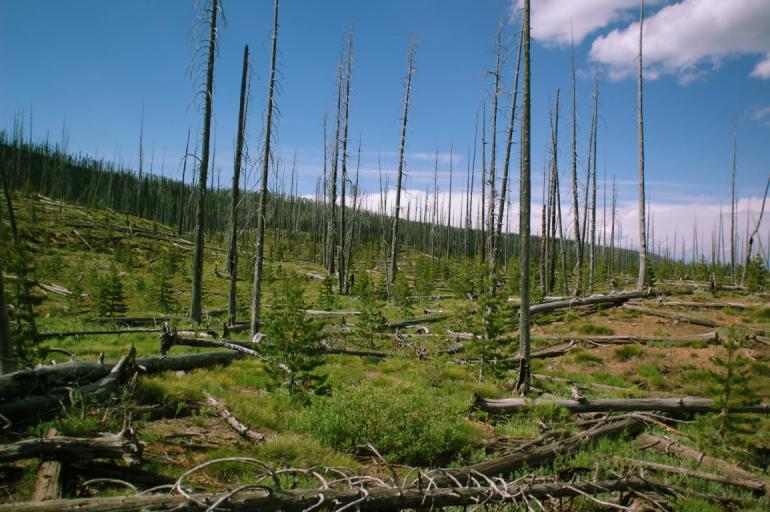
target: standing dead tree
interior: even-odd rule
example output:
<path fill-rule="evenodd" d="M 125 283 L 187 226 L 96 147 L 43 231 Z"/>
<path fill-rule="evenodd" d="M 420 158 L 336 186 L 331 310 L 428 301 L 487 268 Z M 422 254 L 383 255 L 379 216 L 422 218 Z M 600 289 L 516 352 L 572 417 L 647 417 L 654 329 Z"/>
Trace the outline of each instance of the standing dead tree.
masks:
<path fill-rule="evenodd" d="M 330 211 L 327 226 L 327 242 L 328 264 L 327 271 L 330 276 L 334 274 L 335 270 L 336 248 L 336 229 L 337 215 L 336 211 L 339 152 L 340 131 L 342 104 L 343 79 L 342 75 L 343 59 L 343 51 L 341 47 L 340 52 L 340 59 L 338 65 L 337 92 L 337 102 L 335 128 L 334 143 L 334 147 L 332 152 L 331 175 L 329 182 L 330 192 Z"/>
<path fill-rule="evenodd" d="M 388 281 L 391 285 L 395 282 L 397 271 L 398 241 L 399 218 L 400 214 L 401 196 L 402 183 L 404 171 L 404 166 L 406 135 L 409 101 L 414 68 L 414 62 L 415 44 L 413 40 L 408 53 L 407 76 L 403 106 L 403 111 L 400 142 L 399 158 L 397 175 L 396 194 L 391 237 L 391 247 L 390 270 L 388 277 Z"/>
<path fill-rule="evenodd" d="M 530 177 L 531 171 L 530 152 L 531 148 L 530 131 L 531 116 L 530 79 L 530 0 L 524 0 L 523 31 L 524 74 L 522 94 L 523 98 L 521 126 L 521 162 L 520 195 L 520 276 L 521 306 L 519 312 L 520 355 L 521 356 L 517 389 L 524 395 L 528 394 L 530 383 L 530 275 L 529 261 L 530 257 L 530 204 L 531 184 Z"/>
<path fill-rule="evenodd" d="M 342 172 L 340 193 L 341 197 L 339 235 L 340 239 L 339 248 L 339 263 L 338 267 L 339 275 L 339 290 L 342 295 L 347 288 L 347 269 L 345 257 L 345 252 L 347 232 L 346 213 L 346 193 L 348 182 L 347 174 L 349 119 L 351 70 L 352 62 L 353 31 L 351 26 L 348 43 L 346 67 L 344 103 L 344 123 L 342 145 L 342 157 L 341 168 Z"/>
<path fill-rule="evenodd" d="M 768 187 L 770 187 L 770 176 L 768 176 L 759 215 L 753 230 L 747 237 L 744 259 L 740 284 L 744 285 L 748 267 L 750 262 L 754 239 L 758 232 L 763 218 L 768 191 Z"/>
<path fill-rule="evenodd" d="M 498 215 L 496 219 L 496 224 L 495 233 L 493 241 L 492 268 L 496 268 L 499 253 L 503 219 L 507 197 L 507 189 L 510 163 L 511 147 L 513 143 L 513 134 L 517 108 L 519 73 L 521 58 L 523 30 L 521 30 L 517 51 L 512 99 L 506 140 L 505 153 L 498 211 Z M 492 286 L 496 286 L 493 281 Z"/>
<path fill-rule="evenodd" d="M 581 291 L 581 275 L 583 250 L 582 252 L 581 234 L 579 212 L 578 184 L 577 175 L 577 160 L 576 101 L 576 77 L 574 47 L 574 42 L 572 43 L 571 60 L 572 92 L 572 117 L 571 121 L 572 143 L 571 153 L 572 159 L 572 194 L 575 246 L 576 255 L 575 272 L 575 285 L 572 292 L 574 296 L 578 296 Z"/>
<path fill-rule="evenodd" d="M 644 166 L 644 140 L 643 117 L 643 35 L 644 9 L 644 0 L 640 0 L 639 46 L 638 61 L 638 94 L 637 98 L 638 130 L 639 156 L 639 216 L 639 270 L 637 286 L 640 290 L 645 286 L 646 278 L 646 268 L 647 250 L 645 212 L 645 189 Z"/>
<path fill-rule="evenodd" d="M 231 325 L 235 322 L 237 307 L 236 303 L 237 271 L 237 235 L 238 231 L 237 208 L 239 199 L 241 166 L 243 158 L 244 132 L 246 121 L 247 87 L 249 48 L 245 45 L 244 50 L 238 121 L 236 147 L 236 151 L 234 159 L 234 169 L 231 196 L 230 221 L 230 235 L 228 255 L 228 270 L 230 279 L 229 294 L 229 321 Z"/>
<path fill-rule="evenodd" d="M 272 130 L 272 119 L 274 107 L 274 94 L 276 78 L 276 63 L 277 53 L 279 0 L 275 0 L 271 55 L 271 63 L 267 103 L 262 161 L 261 183 L 259 203 L 257 215 L 257 230 L 256 253 L 254 281 L 252 293 L 252 302 L 250 328 L 251 338 L 259 331 L 260 319 L 261 282 L 263 270 L 264 248 L 264 242 L 268 188 L 268 181 L 270 158 L 270 150 Z"/>
<path fill-rule="evenodd" d="M 736 238 L 736 232 L 735 228 L 736 222 L 736 200 L 735 189 L 736 167 L 737 141 L 737 135 L 734 127 L 733 135 L 732 164 L 731 195 L 730 233 L 730 267 L 732 284 L 736 284 L 736 267 L 735 263 L 736 257 L 736 250 L 735 246 Z"/>
<path fill-rule="evenodd" d="M 593 132 L 592 141 L 591 188 L 591 219 L 589 265 L 589 292 L 593 294 L 596 262 L 596 193 L 597 187 L 596 182 L 597 140 L 599 93 L 599 78 L 597 69 L 595 78 L 594 105 L 592 128 Z"/>
<path fill-rule="evenodd" d="M 499 19 L 496 40 L 496 53 L 495 68 L 492 73 L 493 77 L 492 116 L 489 179 L 489 200 L 487 216 L 488 257 L 488 261 L 490 265 L 490 282 L 496 281 L 495 270 L 496 261 L 495 254 L 495 238 L 496 172 L 497 134 L 498 105 L 500 89 L 501 70 L 503 65 L 505 48 L 502 40 L 503 30 L 503 22 Z M 490 283 L 490 289 L 493 294 L 495 286 Z"/>
<path fill-rule="evenodd" d="M 209 159 L 210 133 L 212 109 L 215 54 L 217 43 L 217 32 L 218 0 L 212 0 L 210 7 L 210 28 L 208 52 L 208 60 L 204 101 L 204 115 L 202 137 L 202 152 L 199 171 L 197 204 L 196 209 L 196 224 L 192 284 L 192 296 L 190 312 L 191 319 L 197 323 L 201 320 L 202 281 L 204 250 L 204 229 L 207 179 Z"/>

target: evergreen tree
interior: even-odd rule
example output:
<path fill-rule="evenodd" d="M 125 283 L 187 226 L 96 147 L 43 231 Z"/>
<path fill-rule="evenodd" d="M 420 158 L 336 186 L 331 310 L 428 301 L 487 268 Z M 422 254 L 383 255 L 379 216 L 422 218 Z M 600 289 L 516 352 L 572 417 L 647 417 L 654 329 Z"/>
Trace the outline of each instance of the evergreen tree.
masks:
<path fill-rule="evenodd" d="M 402 316 L 407 317 L 412 316 L 413 299 L 411 295 L 411 288 L 407 279 L 403 274 L 398 274 L 392 288 L 392 301 L 398 306 Z"/>
<path fill-rule="evenodd" d="M 753 259 L 751 259 L 747 268 L 745 283 L 746 287 L 750 292 L 754 293 L 765 289 L 768 281 L 768 270 L 764 261 L 758 253 Z"/>
<path fill-rule="evenodd" d="M 357 318 L 356 325 L 356 333 L 360 338 L 366 342 L 369 347 L 374 347 L 376 334 L 382 329 L 385 323 L 385 319 L 381 311 L 383 304 L 379 299 L 377 289 L 368 274 L 364 272 L 360 278 L 355 282 L 356 290 L 356 294 L 360 299 L 360 314 Z"/>
<path fill-rule="evenodd" d="M 479 299 L 479 313 L 477 323 L 474 330 L 475 337 L 471 340 L 469 348 L 471 353 L 479 358 L 479 380 L 483 381 L 485 372 L 497 376 L 501 376 L 503 369 L 495 363 L 500 354 L 500 349 L 509 343 L 503 336 L 506 330 L 506 320 L 512 316 L 505 306 L 508 302 L 499 294 L 482 294 Z"/>
<path fill-rule="evenodd" d="M 739 440 L 740 436 L 753 433 L 754 420 L 742 414 L 730 414 L 731 408 L 749 405 L 755 401 L 755 395 L 751 387 L 750 360 L 739 353 L 742 348 L 741 343 L 735 330 L 731 328 L 723 345 L 725 349 L 725 357 L 714 356 L 710 361 L 716 366 L 717 370 L 710 370 L 708 375 L 710 383 L 709 390 L 722 412 L 715 419 L 718 437 L 724 442 L 731 438 Z"/>
<path fill-rule="evenodd" d="M 338 302 L 337 297 L 333 290 L 334 282 L 333 276 L 328 273 L 321 283 L 321 287 L 318 304 L 321 309 L 328 311 L 333 310 L 336 306 Z"/>
<path fill-rule="evenodd" d="M 94 295 L 96 299 L 99 315 L 105 317 L 113 317 L 125 313 L 128 309 L 125 301 L 125 297 L 122 282 L 115 266 L 111 265 L 108 274 L 102 277 L 97 277 L 96 282 L 96 292 Z"/>
<path fill-rule="evenodd" d="M 305 389 L 323 390 L 326 384 L 312 371 L 322 363 L 320 355 L 322 348 L 321 344 L 322 336 L 320 323 L 305 314 L 306 305 L 303 296 L 303 289 L 295 273 L 279 281 L 274 290 L 273 305 L 265 325 L 265 340 L 262 351 L 269 362 L 268 371 L 277 378 L 283 380 L 288 376 L 287 384 L 289 391 L 293 394 Z"/>

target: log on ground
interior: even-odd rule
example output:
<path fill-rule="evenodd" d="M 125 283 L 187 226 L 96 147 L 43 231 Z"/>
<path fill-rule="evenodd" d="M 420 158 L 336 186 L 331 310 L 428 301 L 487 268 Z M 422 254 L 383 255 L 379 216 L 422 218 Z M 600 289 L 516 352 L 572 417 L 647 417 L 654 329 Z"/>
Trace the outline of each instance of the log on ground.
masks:
<path fill-rule="evenodd" d="M 56 436 L 39 439 L 29 439 L 7 444 L 0 445 L 0 462 L 4 463 L 36 457 L 43 459 L 70 460 L 107 459 L 122 459 L 128 462 L 136 462 L 140 457 L 143 450 L 144 444 L 138 440 L 133 430 L 127 429 L 118 434 L 92 438 L 79 438 L 63 436 Z"/>
<path fill-rule="evenodd" d="M 498 414 L 513 414 L 524 410 L 529 407 L 542 405 L 562 407 L 573 413 L 612 412 L 648 412 L 685 413 L 700 413 L 717 412 L 721 411 L 721 406 L 711 399 L 696 397 L 651 397 L 649 398 L 638 398 L 577 400 L 561 399 L 554 400 L 548 399 L 537 399 L 513 398 L 495 399 L 477 398 L 476 405 L 481 409 L 488 412 Z M 758 404 L 731 408 L 730 413 L 747 413 L 770 414 L 770 404 Z"/>

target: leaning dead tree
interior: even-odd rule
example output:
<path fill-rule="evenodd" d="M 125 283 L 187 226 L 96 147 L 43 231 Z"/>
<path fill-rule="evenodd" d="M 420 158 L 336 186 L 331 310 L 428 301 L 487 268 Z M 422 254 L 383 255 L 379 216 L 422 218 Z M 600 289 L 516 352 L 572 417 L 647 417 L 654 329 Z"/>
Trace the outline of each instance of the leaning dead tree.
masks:
<path fill-rule="evenodd" d="M 639 46 L 638 61 L 638 85 L 637 104 L 638 126 L 639 160 L 639 197 L 638 195 L 639 207 L 639 269 L 637 286 L 639 289 L 643 288 L 646 282 L 646 268 L 647 250 L 645 212 L 645 189 L 644 166 L 644 140 L 643 117 L 643 35 L 644 9 L 644 0 L 640 0 Z"/>
<path fill-rule="evenodd" d="M 522 394 L 528 394 L 530 382 L 530 270 L 529 266 L 530 252 L 530 200 L 531 186 L 530 177 L 531 171 L 530 152 L 531 148 L 530 131 L 531 116 L 530 79 L 530 0 L 524 0 L 523 35 L 524 71 L 522 95 L 523 100 L 521 126 L 521 167 L 520 190 L 520 276 L 521 306 L 519 312 L 519 323 L 520 353 L 521 357 L 517 387 Z"/>
<path fill-rule="evenodd" d="M 742 287 L 744 285 L 751 256 L 754 239 L 759 231 L 764 213 L 767 195 L 768 193 L 768 187 L 770 187 L 770 176 L 768 176 L 761 206 L 760 213 L 753 230 L 748 236 L 747 239 L 744 257 L 744 264 L 742 270 L 741 280 L 740 283 Z"/>
<path fill-rule="evenodd" d="M 395 203 L 391 236 L 391 246 L 390 271 L 388 277 L 388 281 L 391 285 L 395 282 L 397 270 L 398 242 L 399 222 L 401 202 L 401 193 L 404 170 L 406 135 L 409 101 L 414 70 L 414 64 L 415 42 L 413 41 L 408 52 L 407 77 L 403 107 L 403 111 L 400 142 L 399 158 L 397 174 L 396 193 Z"/>
<path fill-rule="evenodd" d="M 269 79 L 262 162 L 261 183 L 259 203 L 257 215 L 257 230 L 256 253 L 254 281 L 252 293 L 252 302 L 250 328 L 250 334 L 252 338 L 259 330 L 260 320 L 261 282 L 262 281 L 264 252 L 264 244 L 268 190 L 269 167 L 271 155 L 270 149 L 272 132 L 272 120 L 274 108 L 274 94 L 276 78 L 276 68 L 278 29 L 279 0 L 275 0 L 274 7 L 274 16 L 272 40 L 270 77 Z"/>
<path fill-rule="evenodd" d="M 228 311 L 230 324 L 235 323 L 237 306 L 236 302 L 237 272 L 237 235 L 238 231 L 237 210 L 240 188 L 240 175 L 243 156 L 244 135 L 246 120 L 247 86 L 249 51 L 248 44 L 244 46 L 242 77 L 241 83 L 236 148 L 231 196 L 230 221 L 230 236 L 228 254 L 228 270 L 230 279 Z"/>
<path fill-rule="evenodd" d="M 212 0 L 210 10 L 208 60 L 204 98 L 204 113 L 202 137 L 202 152 L 199 164 L 198 193 L 196 211 L 196 229 L 193 261 L 192 294 L 190 313 L 191 319 L 197 323 L 201 321 L 201 303 L 204 248 L 204 241 L 206 193 L 206 188 L 208 176 L 210 133 L 212 110 L 215 54 L 217 45 L 217 32 L 218 0 Z"/>

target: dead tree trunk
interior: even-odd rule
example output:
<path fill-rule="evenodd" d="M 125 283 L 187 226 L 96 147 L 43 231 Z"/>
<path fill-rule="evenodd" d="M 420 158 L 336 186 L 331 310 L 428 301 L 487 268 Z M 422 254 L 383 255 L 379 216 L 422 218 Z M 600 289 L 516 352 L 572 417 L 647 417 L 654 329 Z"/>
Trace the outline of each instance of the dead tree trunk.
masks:
<path fill-rule="evenodd" d="M 130 462 L 136 462 L 141 455 L 144 444 L 138 441 L 134 432 L 129 429 L 118 434 L 94 438 L 78 438 L 61 436 L 39 439 L 29 439 L 7 444 L 0 445 L 0 462 L 8 462 L 36 457 L 40 458 L 69 459 L 76 460 L 106 458 L 111 459 L 120 458 Z"/>
<path fill-rule="evenodd" d="M 638 61 L 638 87 L 637 104 L 638 126 L 639 158 L 639 193 L 638 197 L 639 233 L 639 270 L 637 286 L 640 290 L 646 285 L 646 271 L 647 249 L 645 212 L 645 208 L 644 143 L 643 104 L 643 45 L 644 0 L 640 0 L 639 48 Z"/>
<path fill-rule="evenodd" d="M 186 177 L 187 159 L 189 152 L 190 129 L 188 126 L 188 131 L 187 138 L 183 160 L 182 177 L 180 187 L 180 192 L 178 204 L 178 237 L 182 236 L 185 206 L 186 186 L 185 182 Z"/>
<path fill-rule="evenodd" d="M 0 258 L 0 376 L 15 371 L 15 361 L 13 357 L 13 353 L 11 337 L 10 320 L 7 309 L 5 299 L 3 266 Z M 0 215 L 0 239 L 2 239 L 2 220 Z"/>
<path fill-rule="evenodd" d="M 237 304 L 236 292 L 237 288 L 237 235 L 238 231 L 237 212 L 240 188 L 240 176 L 243 152 L 244 133 L 246 121 L 247 87 L 249 48 L 245 45 L 244 50 L 237 133 L 236 150 L 234 161 L 234 170 L 231 194 L 230 223 L 230 235 L 228 255 L 228 269 L 230 281 L 229 294 L 229 324 L 234 323 L 236 318 Z"/>
<path fill-rule="evenodd" d="M 260 318 L 261 285 L 263 269 L 265 228 L 266 220 L 266 211 L 268 195 L 268 185 L 269 167 L 271 155 L 272 119 L 274 107 L 274 93 L 276 78 L 276 61 L 277 55 L 279 0 L 275 0 L 271 55 L 271 63 L 267 103 L 262 161 L 261 183 L 259 205 L 257 215 L 257 235 L 254 283 L 252 293 L 250 332 L 251 338 L 259 332 Z"/>
<path fill-rule="evenodd" d="M 223 419 L 244 438 L 255 443 L 262 443 L 265 439 L 265 435 L 254 431 L 240 421 L 221 403 L 215 398 L 207 392 L 204 392 L 207 404 L 215 408 Z"/>
<path fill-rule="evenodd" d="M 390 270 L 388 277 L 388 281 L 391 285 L 395 282 L 397 270 L 398 242 L 398 237 L 399 221 L 401 202 L 401 192 L 404 167 L 407 122 L 409 102 L 414 66 L 415 43 L 412 42 L 408 55 L 408 69 L 403 108 L 398 168 L 397 175 L 395 207 L 392 227 L 391 242 L 391 247 Z"/>
<path fill-rule="evenodd" d="M 530 176 L 531 170 L 530 153 L 531 145 L 530 136 L 531 108 L 530 87 L 530 0 L 524 0 L 523 30 L 524 58 L 523 104 L 522 115 L 521 172 L 520 197 L 520 274 L 521 306 L 519 311 L 520 351 L 521 358 L 517 388 L 524 395 L 528 394 L 530 385 L 530 270 L 529 266 L 530 252 L 530 199 L 531 187 Z"/>
<path fill-rule="evenodd" d="M 594 103 L 594 108 L 592 126 L 593 133 L 592 142 L 592 164 L 591 168 L 592 182 L 591 190 L 592 195 L 591 204 L 591 220 L 589 266 L 589 293 L 593 293 L 595 275 L 596 259 L 596 196 L 597 186 L 596 173 L 597 151 L 598 121 L 599 91 L 599 79 L 597 70 L 595 80 Z"/>
<path fill-rule="evenodd" d="M 352 63 L 352 47 L 353 43 L 351 26 L 348 44 L 345 84 L 344 111 L 344 124 L 342 144 L 342 154 L 341 171 L 342 169 L 340 196 L 341 196 L 339 237 L 340 237 L 339 250 L 338 278 L 339 282 L 339 290 L 341 294 L 346 293 L 347 269 L 345 257 L 345 252 L 347 232 L 346 213 L 346 192 L 348 183 L 347 172 L 347 162 L 348 156 L 347 151 L 349 127 L 349 112 L 351 71 Z"/>
<path fill-rule="evenodd" d="M 736 170 L 737 148 L 737 134 L 734 126 L 733 140 L 732 163 L 731 196 L 731 209 L 730 232 L 730 263 L 732 284 L 736 284 L 736 249 L 735 245 L 736 239 L 736 199 L 735 188 Z"/>
<path fill-rule="evenodd" d="M 523 31 L 521 31 L 517 51 L 512 98 L 509 121 L 507 131 L 501 188 L 494 238 L 493 265 L 493 269 L 497 264 L 497 260 L 499 256 L 503 217 L 507 196 L 508 180 L 510 164 L 511 147 L 513 143 L 513 134 L 515 121 L 518 95 L 519 69 L 521 58 Z M 493 281 L 492 286 L 497 286 Z"/>
<path fill-rule="evenodd" d="M 217 34 L 218 0 L 211 0 L 210 29 L 208 51 L 208 61 L 206 77 L 206 87 L 204 95 L 204 112 L 202 142 L 202 153 L 199 165 L 198 193 L 196 211 L 196 228 L 193 263 L 192 290 L 192 296 L 190 314 L 191 319 L 198 324 L 201 320 L 202 279 L 203 269 L 206 192 L 206 186 L 208 179 L 209 149 L 210 141 L 210 129 L 212 113 L 214 69 Z"/>
<path fill-rule="evenodd" d="M 499 96 L 501 72 L 504 51 L 502 37 L 503 24 L 501 19 L 498 24 L 498 28 L 496 42 L 496 60 L 495 69 L 493 73 L 493 93 L 491 139 L 490 158 L 489 181 L 489 200 L 487 218 L 488 255 L 491 277 L 490 290 L 493 294 L 496 285 L 492 284 L 496 279 L 496 273 L 495 269 L 496 261 L 495 219 L 496 193 L 496 167 L 498 100 Z"/>
<path fill-rule="evenodd" d="M 477 404 L 482 410 L 497 414 L 514 414 L 530 407 L 542 405 L 553 405 L 561 407 L 572 413 L 607 412 L 648 412 L 655 411 L 675 414 L 719 412 L 722 407 L 712 399 L 693 397 L 671 397 L 659 398 L 644 398 L 576 400 L 558 399 L 541 399 L 529 400 L 522 398 L 488 399 L 481 398 L 477 400 Z M 770 404 L 759 404 L 757 405 L 729 408 L 732 413 L 770 414 Z"/>
<path fill-rule="evenodd" d="M 572 160 L 572 200 L 576 259 L 575 268 L 575 286 L 573 289 L 573 296 L 577 296 L 581 294 L 581 282 L 582 260 L 583 253 L 582 248 L 580 222 L 579 214 L 580 210 L 579 205 L 577 171 L 577 145 L 576 122 L 576 77 L 574 47 L 574 41 L 571 46 L 572 107 L 572 120 L 571 124 L 572 136 L 572 146 L 571 150 Z"/>
<path fill-rule="evenodd" d="M 712 457 L 692 448 L 680 444 L 662 437 L 647 433 L 643 433 L 638 440 L 646 449 L 653 449 L 668 454 L 673 454 L 680 458 L 693 461 L 706 468 L 717 471 L 729 477 L 744 481 L 758 483 L 764 486 L 766 492 L 770 492 L 770 481 L 767 480 L 753 474 L 736 465 L 719 458 Z"/>
<path fill-rule="evenodd" d="M 42 459 L 38 468 L 34 489 L 30 499 L 32 501 L 44 501 L 62 499 L 62 481 L 61 477 L 62 471 L 62 463 L 57 460 L 50 460 Z M 46 434 L 45 439 L 49 440 L 55 437 L 57 433 L 56 429 L 50 428 Z"/>
<path fill-rule="evenodd" d="M 742 270 L 740 285 L 744 286 L 748 268 L 750 261 L 754 239 L 758 232 L 761 224 L 764 213 L 766 200 L 768 192 L 768 187 L 770 187 L 770 175 L 768 178 L 765 189 L 762 202 L 760 213 L 753 230 L 748 236 L 746 246 L 744 258 L 744 264 Z"/>

